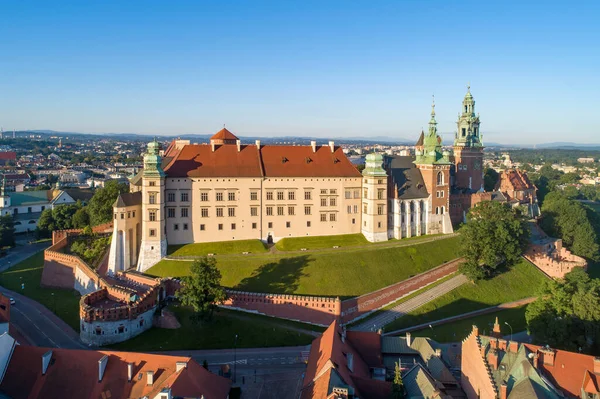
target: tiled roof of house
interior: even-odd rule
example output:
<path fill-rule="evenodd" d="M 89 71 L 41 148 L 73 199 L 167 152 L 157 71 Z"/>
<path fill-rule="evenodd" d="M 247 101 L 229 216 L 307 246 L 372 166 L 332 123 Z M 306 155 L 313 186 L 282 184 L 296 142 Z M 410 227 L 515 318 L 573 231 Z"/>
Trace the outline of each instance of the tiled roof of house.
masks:
<path fill-rule="evenodd" d="M 330 146 L 319 146 L 314 153 L 311 146 L 290 146 L 268 145 L 259 148 L 255 145 L 241 145 L 239 152 L 236 144 L 222 144 L 214 145 L 198 144 L 188 144 L 178 150 L 172 145 L 168 148 L 162 163 L 164 171 L 168 177 L 355 177 L 360 178 L 362 175 L 348 159 L 339 146 L 332 152 Z"/>
<path fill-rule="evenodd" d="M 351 387 L 357 391 L 357 396 L 364 398 L 379 398 L 381 393 L 389 383 L 379 381 L 374 382 L 364 380 L 370 380 L 371 375 L 369 367 L 360 354 L 366 352 L 368 348 L 362 348 L 360 352 L 355 348 L 363 344 L 360 340 L 352 341 L 347 335 L 345 339 L 342 338 L 344 333 L 336 319 L 322 335 L 313 341 L 310 352 L 301 395 L 301 399 L 326 399 L 334 387 Z M 371 391 L 361 391 L 361 387 L 365 388 L 367 386 L 376 387 Z M 373 338 L 367 338 L 370 342 Z M 366 338 L 365 334 L 360 337 Z M 369 333 L 378 336 L 376 333 Z"/>
<path fill-rule="evenodd" d="M 335 147 L 332 153 L 330 146 L 321 146 L 317 147 L 314 153 L 311 146 L 284 146 L 275 145 L 261 147 L 260 153 L 265 175 L 267 177 L 361 177 L 363 176 L 348 159 L 340 147 Z"/>
<path fill-rule="evenodd" d="M 211 145 L 201 144 L 191 144 L 183 147 L 170 161 L 164 170 L 168 177 L 261 177 L 260 161 L 258 151 L 256 145 L 242 145 L 239 152 L 236 145 L 216 145 L 213 153 Z"/>
<path fill-rule="evenodd" d="M 0 152 L 0 160 L 16 160 L 16 152 L 10 151 L 3 151 L 5 152 Z"/>
<path fill-rule="evenodd" d="M 54 190 L 45 190 L 43 191 L 36 191 L 14 192 L 8 194 L 11 200 L 11 206 L 17 206 L 33 204 L 41 204 L 50 203 L 54 197 Z"/>
<path fill-rule="evenodd" d="M 410 370 L 403 374 L 402 378 L 406 392 L 409 398 L 433 398 L 440 397 L 440 393 L 436 386 L 435 380 L 431 376 L 423 366 L 419 364 L 415 364 Z"/>
<path fill-rule="evenodd" d="M 191 358 L 138 353 L 82 350 L 54 349 L 20 345 L 15 348 L 4 378 L 0 386 L 1 391 L 14 399 L 27 398 L 104 398 L 119 399 L 149 397 L 155 397 L 165 388 L 170 387 L 172 396 L 177 397 L 202 397 L 206 399 L 227 398 L 231 384 L 229 380 L 210 373 Z M 49 351 L 53 353 L 45 375 L 42 375 L 42 356 Z M 107 362 L 102 379 L 99 382 L 99 361 L 107 355 Z M 128 383 L 128 363 L 133 363 L 133 379 Z M 152 385 L 147 384 L 147 372 L 153 372 L 154 381 Z M 176 362 L 184 362 L 187 366 L 179 371 L 176 370 Z"/>
<path fill-rule="evenodd" d="M 210 139 L 213 140 L 234 140 L 232 141 L 238 140 L 238 137 L 236 136 L 227 129 L 223 128 L 218 132 L 213 135 Z"/>
<path fill-rule="evenodd" d="M 600 385 L 600 375 L 594 372 L 594 364 L 595 360 L 594 356 L 561 350 L 553 350 L 555 354 L 553 367 L 540 360 L 537 367 L 542 371 L 544 376 L 549 377 L 562 390 L 566 391 L 571 395 L 579 397 L 581 388 L 585 381 L 587 384 L 591 380 L 596 391 Z M 530 344 L 521 344 L 534 353 L 538 352 L 542 347 Z"/>

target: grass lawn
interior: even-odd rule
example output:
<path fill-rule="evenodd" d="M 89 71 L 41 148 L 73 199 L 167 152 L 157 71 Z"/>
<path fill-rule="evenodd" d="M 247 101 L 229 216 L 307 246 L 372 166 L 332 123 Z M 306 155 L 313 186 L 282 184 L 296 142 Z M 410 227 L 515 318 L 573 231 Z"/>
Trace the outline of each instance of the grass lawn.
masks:
<path fill-rule="evenodd" d="M 79 331 L 79 304 L 80 294 L 74 290 L 69 290 L 42 288 L 40 286 L 44 260 L 44 255 L 42 251 L 21 262 L 0 274 L 0 285 L 10 290 L 14 291 L 31 298 L 42 304 L 70 325 L 75 331 Z M 25 283 L 25 289 L 21 289 L 21 283 Z"/>
<path fill-rule="evenodd" d="M 350 234 L 346 235 L 320 236 L 312 236 L 288 238 L 284 238 L 276 243 L 276 248 L 281 251 L 297 251 L 303 248 L 312 249 L 332 248 L 334 246 L 347 247 L 352 246 L 367 245 L 371 243 L 361 234 Z"/>
<path fill-rule="evenodd" d="M 196 243 L 180 245 L 170 245 L 167 250 L 167 254 L 173 256 L 205 256 L 210 253 L 217 254 L 242 254 L 243 252 L 258 253 L 263 253 L 268 250 L 260 240 L 240 240 L 238 241 L 230 241 L 206 243 Z"/>
<path fill-rule="evenodd" d="M 509 309 L 461 320 L 430 328 L 415 331 L 411 333 L 413 337 L 429 337 L 439 342 L 455 342 L 462 341 L 471 331 L 473 325 L 478 325 L 481 334 L 486 335 L 490 335 L 496 317 L 498 317 L 502 335 L 510 335 L 511 331 L 509 326 L 503 324 L 507 322 L 513 327 L 513 333 L 518 333 L 527 329 L 525 317 L 526 306 Z"/>
<path fill-rule="evenodd" d="M 181 328 L 173 330 L 153 328 L 127 341 L 110 346 L 114 350 L 141 351 L 186 350 L 201 349 L 216 349 L 233 348 L 235 335 L 238 334 L 237 348 L 309 345 L 315 337 L 280 327 L 270 322 L 265 322 L 265 316 L 255 315 L 243 313 L 239 318 L 234 315 L 235 311 L 223 310 L 216 312 L 212 321 L 201 322 L 197 324 L 190 320 L 191 310 L 176 305 L 172 305 L 168 308 L 175 314 L 181 324 Z"/>
<path fill-rule="evenodd" d="M 352 297 L 367 293 L 405 279 L 458 257 L 458 236 L 446 239 L 403 247 L 379 247 L 343 248 L 333 251 L 318 252 L 299 255 L 283 255 L 271 254 L 243 257 L 217 259 L 217 264 L 222 274 L 222 284 L 227 287 L 254 292 L 259 292 Z M 151 275 L 165 277 L 179 277 L 188 274 L 191 262 L 163 260 L 146 272 Z"/>
<path fill-rule="evenodd" d="M 538 287 L 546 277 L 534 266 L 524 260 L 522 260 L 514 266 L 489 280 L 480 281 L 476 283 L 467 283 L 436 299 L 424 305 L 407 315 L 400 318 L 385 326 L 385 331 L 392 331 L 480 309 L 528 297 L 535 296 Z"/>

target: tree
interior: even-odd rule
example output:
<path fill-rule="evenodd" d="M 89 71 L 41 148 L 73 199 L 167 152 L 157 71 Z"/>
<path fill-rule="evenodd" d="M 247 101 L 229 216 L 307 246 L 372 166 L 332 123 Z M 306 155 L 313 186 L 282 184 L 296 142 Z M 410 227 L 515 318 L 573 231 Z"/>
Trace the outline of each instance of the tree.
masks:
<path fill-rule="evenodd" d="M 494 169 L 487 167 L 486 167 L 484 171 L 484 189 L 487 193 L 494 190 L 499 178 L 499 174 Z"/>
<path fill-rule="evenodd" d="M 548 194 L 542 208 L 542 218 L 540 225 L 545 232 L 552 236 L 562 238 L 564 244 L 575 254 L 595 261 L 600 259 L 600 246 L 598 243 L 598 232 L 600 229 L 600 222 L 598 214 L 588 207 L 575 200 L 568 198 L 559 190 Z"/>
<path fill-rule="evenodd" d="M 77 228 L 84 228 L 90 225 L 90 218 L 87 207 L 81 207 L 81 208 L 77 210 L 74 214 L 72 219 L 74 227 Z"/>
<path fill-rule="evenodd" d="M 182 283 L 181 287 L 176 293 L 176 298 L 180 300 L 182 305 L 191 307 L 197 315 L 199 319 L 206 317 L 211 319 L 214 311 L 227 297 L 225 292 L 220 284 L 221 278 L 221 274 L 216 265 L 216 260 L 213 258 L 203 257 L 193 263 L 190 270 L 190 275 L 182 278 Z"/>
<path fill-rule="evenodd" d="M 526 221 L 519 211 L 503 203 L 492 201 L 485 201 L 479 203 L 469 211 L 466 225 L 461 229 L 461 253 L 467 260 L 459 270 L 472 280 L 477 280 L 489 275 L 501 264 L 510 265 L 517 261 L 525 249 L 529 235 L 529 230 Z"/>
<path fill-rule="evenodd" d="M 15 234 L 14 221 L 12 215 L 7 215 L 0 217 L 0 248 L 5 247 L 13 247 L 15 244 Z"/>
<path fill-rule="evenodd" d="M 538 299 L 527 307 L 526 314 L 526 319 L 529 331 L 536 343 L 572 351 L 581 351 L 596 355 L 600 354 L 600 279 L 591 279 L 583 268 L 576 268 L 560 280 L 548 280 L 541 286 Z"/>
<path fill-rule="evenodd" d="M 128 185 L 114 180 L 108 180 L 103 188 L 99 188 L 94 194 L 88 205 L 88 213 L 90 217 L 90 221 L 93 226 L 108 222 L 113 219 L 113 205 L 120 193 L 124 193 L 129 191 Z"/>
<path fill-rule="evenodd" d="M 396 362 L 395 365 L 394 375 L 394 379 L 392 385 L 392 399 L 405 399 L 405 391 L 401 375 L 401 370 L 398 362 Z"/>
<path fill-rule="evenodd" d="M 36 230 L 36 236 L 39 238 L 49 237 L 54 230 L 60 230 L 71 229 L 75 227 L 74 222 L 74 214 L 83 207 L 80 202 L 75 204 L 67 204 L 55 206 L 53 209 L 47 209 L 42 212 Z"/>

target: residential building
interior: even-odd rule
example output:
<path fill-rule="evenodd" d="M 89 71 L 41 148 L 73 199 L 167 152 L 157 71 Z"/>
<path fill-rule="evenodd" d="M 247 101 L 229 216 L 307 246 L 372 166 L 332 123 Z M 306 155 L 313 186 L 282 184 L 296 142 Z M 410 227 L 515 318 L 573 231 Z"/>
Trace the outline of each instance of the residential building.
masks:
<path fill-rule="evenodd" d="M 78 350 L 17 345 L 10 335 L 2 334 L 0 341 L 0 396 L 15 399 L 56 398 L 101 398 L 120 399 L 137 398 L 160 399 L 189 398 L 222 399 L 228 398 L 232 381 L 211 373 L 190 357 L 161 355 L 141 353 L 91 350 Z"/>
<path fill-rule="evenodd" d="M 587 355 L 514 341 L 508 341 L 497 336 L 480 336 L 478 327 L 474 326 L 472 331 L 462 344 L 461 371 L 461 384 L 468 398 L 498 398 L 502 399 L 525 398 L 542 398 L 546 399 L 571 398 L 596 399 L 600 398 L 600 358 Z M 499 323 L 497 319 L 494 330 L 499 330 Z"/>

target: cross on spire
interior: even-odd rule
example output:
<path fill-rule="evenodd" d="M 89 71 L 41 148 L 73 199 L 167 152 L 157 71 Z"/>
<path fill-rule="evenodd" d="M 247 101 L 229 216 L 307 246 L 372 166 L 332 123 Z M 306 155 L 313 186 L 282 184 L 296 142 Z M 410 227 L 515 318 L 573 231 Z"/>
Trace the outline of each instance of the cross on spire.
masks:
<path fill-rule="evenodd" d="M 432 95 L 432 110 L 431 115 L 434 116 L 435 116 L 435 97 L 436 96 Z"/>
<path fill-rule="evenodd" d="M 467 83 L 467 89 L 469 93 L 470 91 L 470 82 Z"/>

